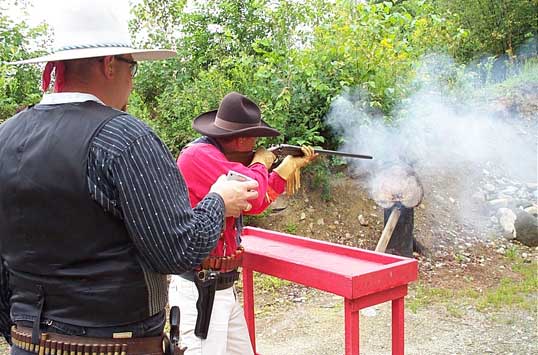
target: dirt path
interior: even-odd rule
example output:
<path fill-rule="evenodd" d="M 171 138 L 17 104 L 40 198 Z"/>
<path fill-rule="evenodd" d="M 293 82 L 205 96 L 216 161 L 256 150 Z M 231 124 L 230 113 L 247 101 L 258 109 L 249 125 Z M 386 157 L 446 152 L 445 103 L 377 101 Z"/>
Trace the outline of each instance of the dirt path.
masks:
<path fill-rule="evenodd" d="M 538 335 L 536 310 L 506 309 L 486 313 L 482 313 L 456 300 L 452 300 L 450 309 L 458 308 L 458 315 L 451 314 L 443 304 L 434 304 L 421 307 L 414 313 L 406 306 L 405 319 L 405 348 L 407 354 L 425 355 L 442 354 L 538 354 Z M 275 309 L 272 314 L 260 315 L 257 325 L 257 350 L 263 355 L 291 354 L 298 355 L 344 355 L 344 334 L 343 303 L 341 298 L 317 291 L 309 291 L 305 297 L 306 301 Z M 361 354 L 376 355 L 391 354 L 390 303 L 386 303 L 361 311 L 360 322 Z"/>

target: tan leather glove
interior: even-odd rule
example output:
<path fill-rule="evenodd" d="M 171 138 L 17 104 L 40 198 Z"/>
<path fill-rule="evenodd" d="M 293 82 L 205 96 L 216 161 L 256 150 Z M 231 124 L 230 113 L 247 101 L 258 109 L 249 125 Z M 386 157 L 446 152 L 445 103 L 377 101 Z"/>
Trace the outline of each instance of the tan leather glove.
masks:
<path fill-rule="evenodd" d="M 299 157 L 295 157 L 290 155 L 286 156 L 280 165 L 273 170 L 287 182 L 287 194 L 291 195 L 297 192 L 301 186 L 300 181 L 300 169 L 305 166 L 309 164 L 317 155 L 312 147 L 306 146 L 302 146 L 301 150 L 305 156 Z"/>
<path fill-rule="evenodd" d="M 249 165 L 249 166 L 255 163 L 261 163 L 266 166 L 267 169 L 270 169 L 276 158 L 275 154 L 267 150 L 263 147 L 259 147 L 255 152 L 252 160 Z"/>

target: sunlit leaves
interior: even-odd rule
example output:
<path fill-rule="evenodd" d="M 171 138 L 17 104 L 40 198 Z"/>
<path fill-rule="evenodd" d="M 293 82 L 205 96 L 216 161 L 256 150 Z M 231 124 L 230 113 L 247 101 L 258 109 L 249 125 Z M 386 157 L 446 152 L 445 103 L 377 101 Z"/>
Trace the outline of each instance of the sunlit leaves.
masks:
<path fill-rule="evenodd" d="M 34 66 L 17 66 L 6 64 L 5 62 L 15 61 L 25 59 L 35 56 L 43 52 L 29 49 L 31 44 L 35 45 L 43 42 L 45 37 L 45 27 L 41 26 L 36 28 L 30 29 L 23 23 L 17 23 L 12 19 L 0 15 L 0 36 L 3 40 L 0 43 L 0 122 L 14 114 L 16 110 L 28 105 L 38 102 L 41 96 L 39 85 L 40 72 L 38 67 Z"/>

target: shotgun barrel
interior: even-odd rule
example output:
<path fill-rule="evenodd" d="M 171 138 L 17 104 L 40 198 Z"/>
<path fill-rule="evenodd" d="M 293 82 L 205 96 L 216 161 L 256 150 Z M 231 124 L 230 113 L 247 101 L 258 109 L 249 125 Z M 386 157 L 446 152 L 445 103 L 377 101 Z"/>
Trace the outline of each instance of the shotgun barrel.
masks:
<path fill-rule="evenodd" d="M 274 153 L 275 155 L 280 156 L 292 155 L 293 156 L 302 156 L 303 154 L 300 146 L 285 144 L 279 144 L 279 145 L 271 147 L 268 150 Z M 321 149 L 314 149 L 314 152 L 319 154 L 328 155 L 344 156 L 346 157 L 364 159 L 373 159 L 373 157 L 369 155 L 358 154 L 352 153 Z"/>

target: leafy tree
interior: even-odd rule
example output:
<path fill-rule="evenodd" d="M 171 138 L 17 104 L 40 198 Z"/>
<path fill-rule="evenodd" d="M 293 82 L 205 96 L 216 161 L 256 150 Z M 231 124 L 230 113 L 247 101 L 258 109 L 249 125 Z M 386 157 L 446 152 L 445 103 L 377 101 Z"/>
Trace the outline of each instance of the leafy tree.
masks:
<path fill-rule="evenodd" d="M 161 2 L 145 1 L 135 10 L 135 14 L 147 11 L 155 12 L 165 2 L 174 8 L 183 6 L 183 10 L 177 18 L 167 20 L 161 19 L 160 23 L 164 30 L 172 22 L 178 30 L 173 41 L 178 52 L 178 58 L 163 63 L 146 65 L 137 79 L 135 98 L 131 103 L 132 108 L 142 113 L 152 126 L 156 128 L 173 150 L 177 150 L 194 136 L 194 132 L 190 129 L 190 123 L 195 116 L 203 111 L 215 108 L 222 97 L 231 90 L 240 91 L 252 97 L 263 105 L 271 95 L 277 96 L 282 90 L 269 85 L 270 90 L 266 90 L 268 77 L 256 74 L 258 66 L 265 68 L 266 61 L 273 60 L 265 56 L 266 50 L 282 50 L 290 45 L 288 40 L 290 28 L 299 22 L 301 18 L 300 9 L 291 1 L 283 1 L 272 7 L 272 1 L 236 1 L 224 0 L 209 2 L 200 2 L 193 8 L 186 10 L 184 2 L 166 0 Z M 147 24 L 140 20 L 149 16 L 138 16 L 133 26 L 136 31 L 145 28 Z M 158 39 L 150 38 L 146 44 L 161 45 Z M 139 110 L 140 104 L 150 106 L 150 110 Z"/>
<path fill-rule="evenodd" d="M 25 23 L 16 23 L 11 19 L 4 15 L 0 15 L 0 36 L 3 40 L 0 44 L 0 122 L 10 117 L 19 109 L 25 106 L 36 103 L 40 100 L 41 94 L 39 87 L 39 69 L 33 65 L 24 65 L 18 66 L 5 64 L 6 62 L 15 61 L 29 58 L 38 54 L 29 49 L 31 44 L 35 45 L 44 40 L 45 28 L 43 26 L 31 29 L 27 27 Z"/>
<path fill-rule="evenodd" d="M 415 68 L 424 55 L 433 52 L 447 53 L 465 61 L 486 51 L 493 54 L 510 53 L 537 30 L 538 0 L 432 0 L 361 1 L 357 0 L 217 0 L 213 1 L 161 0 L 139 0 L 133 11 L 134 18 L 130 25 L 138 46 L 174 48 L 179 56 L 169 60 L 143 63 L 135 80 L 135 90 L 131 96 L 129 111 L 148 122 L 175 153 L 196 136 L 191 127 L 192 119 L 202 112 L 216 108 L 221 98 L 231 90 L 240 91 L 253 99 L 261 106 L 265 120 L 284 133 L 274 140 L 296 143 L 322 144 L 328 148 L 335 148 L 340 140 L 326 125 L 324 119 L 334 99 L 344 92 L 356 93 L 359 103 L 382 119 L 389 119 L 394 106 L 410 93 Z M 20 106 L 35 102 L 40 96 L 37 85 L 39 74 L 35 66 L 8 66 L 0 63 L 0 118 L 9 116 Z M 29 48 L 47 48 L 34 43 L 45 40 L 43 28 L 29 29 L 23 24 L 16 24 L 6 17 L 0 17 L 0 30 L 5 41 L 0 44 L 1 60 L 8 61 L 33 56 Z M 351 116 L 349 124 L 357 124 Z"/>
<path fill-rule="evenodd" d="M 531 38 L 538 38 L 538 0 L 436 0 L 435 3 L 440 10 L 453 14 L 460 26 L 469 30 L 470 34 L 468 40 L 462 43 L 456 54 L 462 61 L 486 54 L 499 56 L 505 54 L 511 56 L 515 54 L 517 48 Z"/>
<path fill-rule="evenodd" d="M 161 26 L 163 31 L 169 33 L 171 24 L 178 30 L 160 44 L 159 35 L 147 37 L 152 45 L 175 44 L 179 54 L 176 59 L 163 63 L 146 65 L 137 79 L 136 90 L 131 103 L 134 110 L 147 119 L 175 152 L 196 135 L 190 127 L 193 118 L 201 112 L 216 108 L 220 99 L 231 90 L 239 91 L 251 97 L 261 105 L 265 119 L 284 133 L 277 139 L 297 143 L 323 144 L 329 147 L 337 146 L 338 140 L 325 125 L 324 118 L 333 99 L 345 90 L 360 87 L 368 93 L 366 103 L 371 109 L 386 113 L 405 94 L 417 58 L 432 48 L 448 51 L 463 35 L 450 19 L 436 15 L 427 1 L 413 0 L 395 6 L 390 2 L 371 4 L 346 0 L 316 0 L 307 2 L 258 0 L 197 2 L 195 7 L 186 12 L 185 1 L 162 0 L 142 2 L 135 12 L 161 13 L 166 6 L 183 10 L 158 19 L 157 26 Z M 144 29 L 151 16 L 138 14 L 134 29 Z"/>

